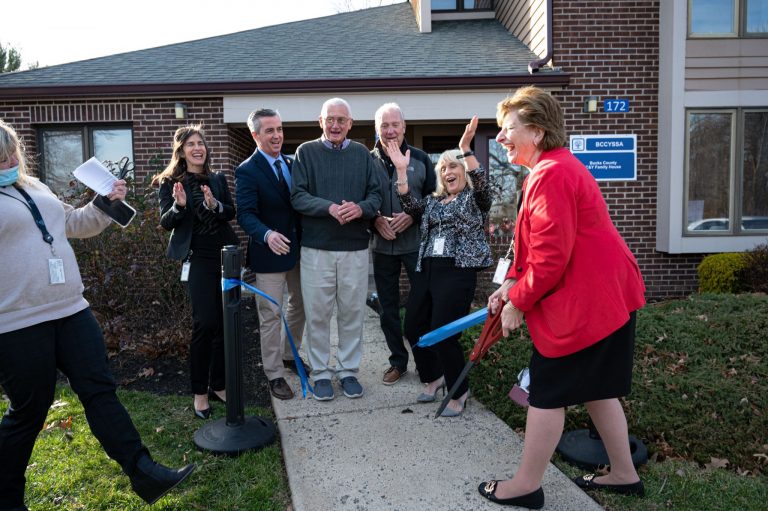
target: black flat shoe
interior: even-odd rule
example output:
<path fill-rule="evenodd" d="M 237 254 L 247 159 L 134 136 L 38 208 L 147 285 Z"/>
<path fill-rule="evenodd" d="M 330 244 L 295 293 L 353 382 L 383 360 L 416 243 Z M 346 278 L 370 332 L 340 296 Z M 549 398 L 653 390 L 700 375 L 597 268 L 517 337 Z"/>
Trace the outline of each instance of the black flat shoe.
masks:
<path fill-rule="evenodd" d="M 209 400 L 215 401 L 223 403 L 226 403 L 226 400 L 221 398 L 215 391 L 210 388 L 208 390 L 208 396 Z"/>
<path fill-rule="evenodd" d="M 644 486 L 642 481 L 628 484 L 602 484 L 594 481 L 595 474 L 587 474 L 582 476 L 574 478 L 573 481 L 578 487 L 586 491 L 595 490 L 603 490 L 624 495 L 644 496 Z"/>
<path fill-rule="evenodd" d="M 195 416 L 200 419 L 205 420 L 209 419 L 211 414 L 211 408 L 209 407 L 203 410 L 194 409 L 194 405 L 193 407 Z"/>
<path fill-rule="evenodd" d="M 511 498 L 501 499 L 496 497 L 495 493 L 498 481 L 492 480 L 490 481 L 481 483 L 478 487 L 478 491 L 482 496 L 491 501 L 498 504 L 508 506 L 516 506 L 531 509 L 539 509 L 543 507 L 544 503 L 544 494 L 541 487 L 530 493 Z"/>

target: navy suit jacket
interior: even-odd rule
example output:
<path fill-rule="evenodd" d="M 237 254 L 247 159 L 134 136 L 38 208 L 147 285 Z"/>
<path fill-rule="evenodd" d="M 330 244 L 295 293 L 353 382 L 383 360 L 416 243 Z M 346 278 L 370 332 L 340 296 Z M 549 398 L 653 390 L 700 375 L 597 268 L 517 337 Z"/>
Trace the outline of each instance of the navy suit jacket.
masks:
<path fill-rule="evenodd" d="M 255 273 L 273 273 L 289 271 L 297 264 L 299 257 L 301 234 L 301 217 L 291 206 L 290 191 L 281 188 L 273 168 L 258 149 L 235 169 L 237 214 L 237 222 L 249 237 L 246 265 Z M 264 236 L 268 230 L 276 231 L 290 239 L 290 252 L 286 255 L 276 255 L 264 241 Z M 293 161 L 284 155 L 290 173 Z"/>

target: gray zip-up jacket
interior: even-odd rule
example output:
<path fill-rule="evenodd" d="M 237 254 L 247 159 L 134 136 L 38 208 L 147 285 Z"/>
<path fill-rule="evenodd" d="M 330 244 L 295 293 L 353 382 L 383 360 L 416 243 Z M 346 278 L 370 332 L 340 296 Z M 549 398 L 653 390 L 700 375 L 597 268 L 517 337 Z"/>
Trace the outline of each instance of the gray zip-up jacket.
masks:
<path fill-rule="evenodd" d="M 422 150 L 409 145 L 404 140 L 401 146 L 402 153 L 409 149 L 411 150 L 407 174 L 410 194 L 418 200 L 436 190 L 436 177 L 433 163 L 427 154 Z M 381 183 L 382 199 L 380 214 L 388 217 L 403 211 L 399 201 L 395 183 L 397 176 L 394 165 L 384 151 L 379 140 L 371 152 L 374 162 L 374 170 Z M 399 233 L 394 240 L 387 240 L 381 237 L 376 229 L 372 227 L 374 236 L 371 248 L 373 252 L 391 255 L 399 255 L 418 251 L 420 242 L 419 223 L 419 218 L 414 218 L 414 222 L 405 232 Z"/>

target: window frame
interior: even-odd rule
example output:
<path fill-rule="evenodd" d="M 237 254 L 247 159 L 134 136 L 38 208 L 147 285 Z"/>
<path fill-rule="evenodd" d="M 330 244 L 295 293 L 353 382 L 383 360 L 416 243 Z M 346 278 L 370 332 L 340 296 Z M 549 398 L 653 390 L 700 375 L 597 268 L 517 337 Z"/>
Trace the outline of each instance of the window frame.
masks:
<path fill-rule="evenodd" d="M 431 9 L 431 12 L 438 13 L 464 13 L 485 12 L 494 11 L 495 4 L 495 0 L 490 0 L 490 7 L 486 8 L 464 8 L 464 0 L 455 0 L 456 8 L 452 9 Z"/>
<path fill-rule="evenodd" d="M 746 115 L 750 113 L 768 113 L 768 108 L 760 107 L 734 107 L 732 108 L 685 108 L 685 133 L 684 170 L 682 230 L 682 236 L 693 238 L 717 236 L 718 237 L 734 237 L 764 235 L 768 229 L 742 229 L 744 190 L 744 150 Z M 690 128 L 691 116 L 697 114 L 715 114 L 718 113 L 731 114 L 731 138 L 729 180 L 728 214 L 729 230 L 711 230 L 693 231 L 688 229 L 688 217 L 690 182 L 690 157 L 691 153 L 690 140 Z"/>
<path fill-rule="evenodd" d="M 94 156 L 95 145 L 93 139 L 93 132 L 97 130 L 129 130 L 131 134 L 131 161 L 135 160 L 135 136 L 133 123 L 129 122 L 108 122 L 106 123 L 83 123 L 61 124 L 53 124 L 47 123 L 36 126 L 36 133 L 39 161 L 37 167 L 39 174 L 39 178 L 42 182 L 47 184 L 48 175 L 46 176 L 44 156 L 45 152 L 44 132 L 49 130 L 52 131 L 65 131 L 80 134 L 83 153 L 81 157 L 83 162 Z"/>
<path fill-rule="evenodd" d="M 690 39 L 726 39 L 749 38 L 768 38 L 768 31 L 752 33 L 746 31 L 747 23 L 747 10 L 749 0 L 733 0 L 733 5 L 734 9 L 733 16 L 734 23 L 732 32 L 716 33 L 707 33 L 699 34 L 692 31 L 692 8 L 696 0 L 688 0 L 687 5 L 687 37 Z"/>

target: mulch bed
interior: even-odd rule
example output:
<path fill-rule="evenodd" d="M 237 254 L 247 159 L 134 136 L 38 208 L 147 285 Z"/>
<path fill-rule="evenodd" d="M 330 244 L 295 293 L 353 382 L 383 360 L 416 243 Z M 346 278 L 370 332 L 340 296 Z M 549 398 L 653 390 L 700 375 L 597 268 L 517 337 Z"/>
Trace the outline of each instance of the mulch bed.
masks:
<path fill-rule="evenodd" d="M 124 349 L 111 356 L 109 362 L 110 368 L 119 386 L 124 389 L 149 392 L 161 395 L 189 395 L 191 401 L 191 393 L 189 381 L 189 364 L 186 358 L 170 357 L 147 360 L 145 356 L 134 350 Z M 258 322 L 254 298 L 243 298 L 242 310 L 244 339 L 242 348 L 243 354 L 242 368 L 243 378 L 244 405 L 271 408 L 270 394 L 267 381 L 262 368 L 260 351 Z"/>

